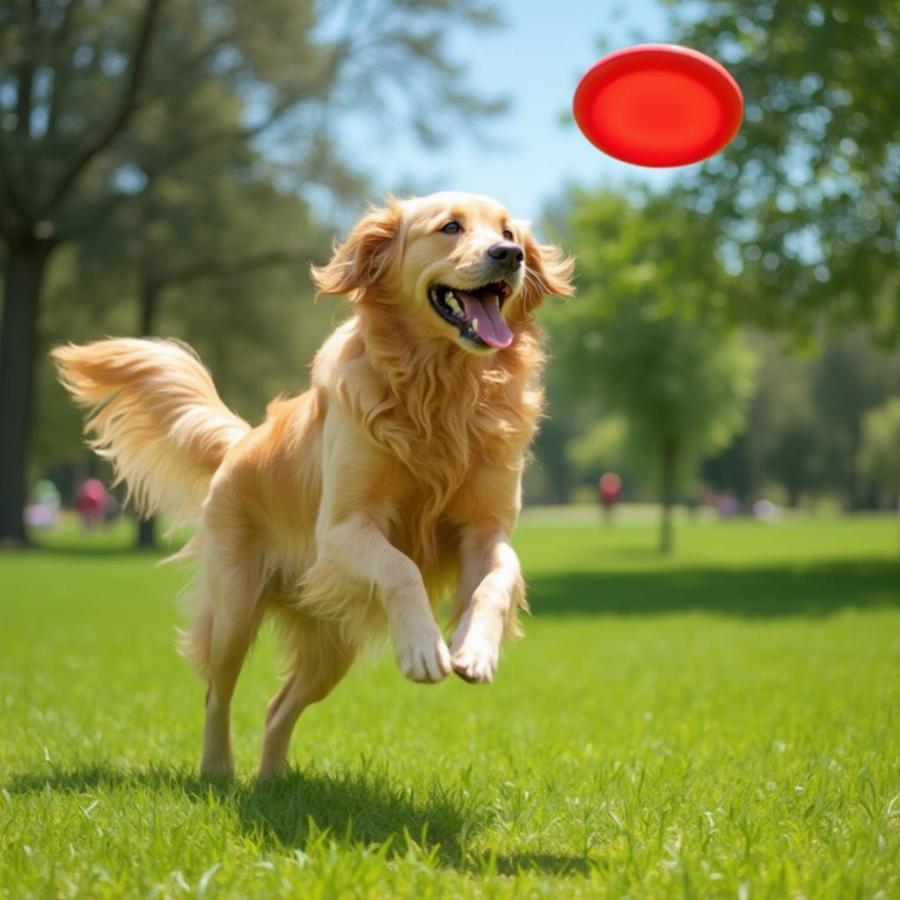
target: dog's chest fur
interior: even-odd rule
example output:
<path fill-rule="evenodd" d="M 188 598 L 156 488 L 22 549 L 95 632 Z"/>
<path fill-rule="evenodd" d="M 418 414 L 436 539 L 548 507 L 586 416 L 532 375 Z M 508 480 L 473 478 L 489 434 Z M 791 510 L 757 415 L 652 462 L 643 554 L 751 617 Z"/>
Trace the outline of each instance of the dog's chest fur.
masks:
<path fill-rule="evenodd" d="M 533 334 L 520 335 L 522 345 L 491 365 L 468 358 L 453 346 L 446 353 L 425 355 L 402 366 L 383 346 L 367 346 L 352 320 L 334 332 L 316 360 L 313 379 L 329 393 L 330 401 L 342 405 L 378 450 L 384 469 L 377 480 L 390 519 L 392 542 L 422 566 L 435 565 L 455 543 L 455 526 L 467 520 L 469 509 L 492 510 L 504 518 L 514 517 L 518 507 L 518 475 L 523 467 L 525 450 L 535 430 L 542 398 L 539 382 L 540 354 Z M 513 489 L 499 490 L 499 482 L 514 484 Z M 514 471 L 516 478 L 503 477 Z"/>

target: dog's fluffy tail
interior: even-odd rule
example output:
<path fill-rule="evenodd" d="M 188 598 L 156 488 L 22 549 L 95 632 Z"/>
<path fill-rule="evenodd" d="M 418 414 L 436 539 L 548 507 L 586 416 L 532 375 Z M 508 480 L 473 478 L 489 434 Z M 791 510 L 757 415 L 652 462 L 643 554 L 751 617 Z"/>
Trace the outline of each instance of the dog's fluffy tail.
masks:
<path fill-rule="evenodd" d="M 129 496 L 143 515 L 165 513 L 176 526 L 190 521 L 198 515 L 212 476 L 221 463 L 228 449 L 247 433 L 251 427 L 222 404 L 209 374 L 189 348 L 173 341 L 123 338 L 104 340 L 82 346 L 71 345 L 56 347 L 51 354 L 59 370 L 60 380 L 77 401 L 91 410 L 84 432 L 94 432 L 91 446 L 114 466 L 118 483 L 125 481 Z"/>

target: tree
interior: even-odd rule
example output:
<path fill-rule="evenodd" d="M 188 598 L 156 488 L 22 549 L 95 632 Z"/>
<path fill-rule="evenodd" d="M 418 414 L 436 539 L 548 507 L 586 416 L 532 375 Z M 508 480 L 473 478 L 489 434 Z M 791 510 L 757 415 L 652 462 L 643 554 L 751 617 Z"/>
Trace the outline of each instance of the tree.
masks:
<path fill-rule="evenodd" d="M 799 504 L 801 496 L 819 486 L 822 475 L 821 432 L 820 413 L 815 405 L 811 388 L 813 363 L 808 355 L 800 355 L 783 339 L 767 334 L 752 333 L 749 338 L 759 361 L 754 394 L 749 404 L 744 427 L 725 450 L 703 462 L 702 473 L 704 481 L 717 490 L 733 493 L 742 505 L 747 506 L 763 496 L 773 480 L 784 487 L 790 507 Z"/>
<path fill-rule="evenodd" d="M 698 248 L 695 239 L 705 226 L 655 197 L 635 198 L 604 192 L 594 196 L 577 192 L 573 197 L 567 245 L 580 261 L 578 300 L 552 321 L 557 351 L 570 378 L 573 392 L 597 395 L 609 411 L 626 419 L 633 457 L 655 467 L 662 510 L 660 550 L 672 550 L 672 511 L 679 481 L 693 471 L 703 454 L 725 445 L 741 425 L 753 383 L 753 357 L 739 335 L 712 316 L 691 316 L 687 310 L 709 304 L 720 284 L 710 246 Z"/>
<path fill-rule="evenodd" d="M 746 426 L 725 451 L 703 462 L 703 478 L 716 488 L 735 492 L 744 504 L 760 497 L 771 486 L 782 487 L 789 507 L 799 505 L 802 498 L 824 493 L 838 497 L 849 510 L 873 504 L 871 483 L 866 481 L 859 466 L 865 413 L 900 392 L 900 353 L 885 354 L 859 327 L 852 332 L 826 340 L 816 352 L 799 353 L 787 339 L 756 333 L 752 334 L 752 345 L 760 357 L 756 390 L 748 410 Z"/>
<path fill-rule="evenodd" d="M 635 467 L 630 441 L 628 423 L 624 418 L 611 414 L 602 415 L 589 427 L 569 442 L 566 448 L 568 461 L 580 477 L 581 483 L 589 488 L 596 499 L 599 479 L 607 472 L 613 472 L 620 477 L 626 495 L 635 496 L 634 486 L 644 474 L 640 465 Z"/>
<path fill-rule="evenodd" d="M 730 294 L 734 318 L 805 334 L 825 315 L 837 329 L 863 322 L 890 345 L 900 342 L 900 233 L 895 226 L 900 216 L 900 132 L 897 127 L 896 102 L 900 87 L 897 65 L 900 7 L 894 0 L 819 0 L 815 4 L 780 0 L 668 0 L 674 12 L 674 38 L 679 42 L 709 53 L 727 66 L 743 89 L 746 105 L 742 130 L 729 147 L 681 180 L 688 203 L 717 222 L 717 247 L 731 271 L 743 271 L 745 290 Z"/>
<path fill-rule="evenodd" d="M 882 498 L 895 508 L 900 510 L 900 397 L 895 397 L 880 407 L 871 411 L 865 416 L 860 464 L 862 470 L 871 481 Z"/>
<path fill-rule="evenodd" d="M 166 333 L 179 335 L 204 311 L 214 312 L 213 322 L 205 322 L 209 333 L 217 338 L 217 350 L 230 330 L 240 329 L 242 341 L 269 357 L 286 336 L 280 316 L 265 316 L 266 299 L 259 294 L 271 289 L 271 279 L 260 277 L 262 272 L 279 266 L 292 267 L 295 279 L 306 281 L 309 260 L 322 257 L 329 243 L 325 230 L 316 224 L 300 195 L 276 189 L 272 166 L 250 148 L 225 146 L 155 178 L 152 185 L 136 201 L 110 217 L 110 222 L 94 233 L 105 240 L 90 242 L 100 253 L 100 266 L 111 266 L 110 251 L 117 254 L 116 264 L 126 266 L 134 278 L 135 332 L 143 336 L 158 335 L 163 302 L 178 287 L 185 288 L 187 313 L 181 329 Z M 155 521 L 151 518 L 138 522 L 138 547 L 155 548 Z M 210 294 L 197 286 L 209 281 L 216 285 L 218 296 L 198 304 Z M 218 366 L 221 391 L 226 372 L 234 380 L 233 367 Z M 237 286 L 244 296 L 231 304 Z M 253 369 L 245 360 L 241 368 Z"/>
<path fill-rule="evenodd" d="M 375 0 L 318 5 L 311 0 L 216 0 L 201 4 L 122 0 L 87 5 L 76 0 L 0 4 L 0 233 L 5 249 L 4 307 L 0 345 L 0 411 L 5 433 L 0 446 L 0 542 L 24 542 L 25 467 L 32 416 L 38 325 L 48 262 L 66 245 L 149 191 L 163 173 L 224 145 L 261 147 L 294 160 L 316 158 L 312 150 L 329 136 L 333 113 L 347 103 L 347 90 L 355 88 L 354 103 L 382 110 L 406 109 L 424 139 L 447 133 L 455 115 L 474 116 L 497 109 L 461 88 L 447 50 L 448 25 L 486 25 L 495 20 L 490 3 L 472 0 L 449 4 L 442 0 Z"/>
<path fill-rule="evenodd" d="M 857 509 L 868 504 L 861 487 L 859 467 L 865 413 L 883 403 L 900 385 L 900 367 L 898 358 L 877 352 L 865 335 L 856 331 L 828 344 L 813 368 L 811 385 L 814 405 L 820 420 L 820 442 L 825 477 L 841 496 L 847 509 Z"/>
<path fill-rule="evenodd" d="M 659 547 L 663 553 L 672 550 L 672 512 L 679 482 L 693 472 L 702 456 L 725 445 L 742 424 L 744 410 L 752 389 L 753 358 L 738 334 L 711 327 L 699 321 L 672 317 L 656 318 L 636 303 L 624 302 L 601 328 L 593 365 L 599 388 L 612 410 L 627 418 L 629 430 L 629 444 L 635 457 L 656 465 L 663 513 Z"/>

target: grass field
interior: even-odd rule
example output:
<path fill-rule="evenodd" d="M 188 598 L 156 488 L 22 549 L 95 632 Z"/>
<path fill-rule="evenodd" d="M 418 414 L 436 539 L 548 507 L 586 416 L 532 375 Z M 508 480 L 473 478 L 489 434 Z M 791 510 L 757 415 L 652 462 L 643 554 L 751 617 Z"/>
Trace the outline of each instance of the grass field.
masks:
<path fill-rule="evenodd" d="M 684 525 L 672 560 L 655 557 L 650 526 L 604 527 L 531 515 L 516 535 L 535 608 L 524 639 L 509 648 L 493 687 L 472 687 L 454 678 L 430 688 L 403 682 L 389 656 L 362 661 L 328 701 L 303 715 L 293 744 L 294 772 L 279 782 L 258 785 L 252 778 L 266 700 L 276 687 L 271 637 L 264 635 L 239 685 L 235 711 L 236 780 L 206 783 L 196 776 L 204 688 L 173 652 L 174 595 L 184 576 L 99 537 L 86 549 L 63 539 L 50 551 L 0 555 L 0 894 L 8 896 L 516 896 L 889 898 L 900 896 L 900 569 L 896 522 L 886 518 L 759 524 Z"/>

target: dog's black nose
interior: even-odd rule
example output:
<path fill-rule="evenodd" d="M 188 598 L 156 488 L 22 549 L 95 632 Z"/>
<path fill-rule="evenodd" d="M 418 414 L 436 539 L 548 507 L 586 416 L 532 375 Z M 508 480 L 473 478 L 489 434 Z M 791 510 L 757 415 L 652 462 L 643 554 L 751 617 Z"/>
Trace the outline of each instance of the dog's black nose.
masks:
<path fill-rule="evenodd" d="M 500 264 L 503 269 L 508 272 L 516 271 L 521 265 L 524 258 L 524 252 L 520 246 L 510 241 L 504 241 L 493 244 L 486 251 L 488 257 L 495 262 Z"/>

